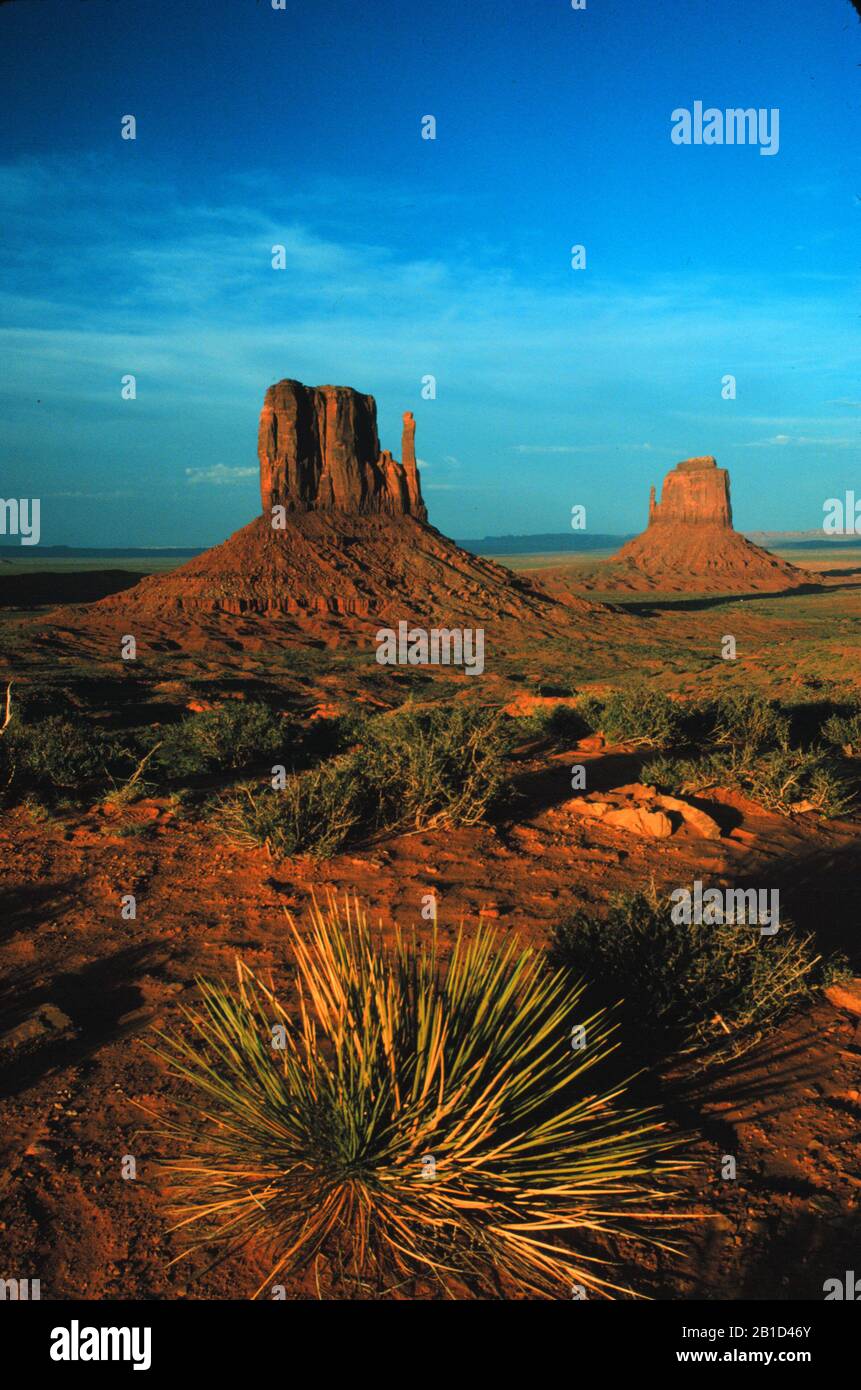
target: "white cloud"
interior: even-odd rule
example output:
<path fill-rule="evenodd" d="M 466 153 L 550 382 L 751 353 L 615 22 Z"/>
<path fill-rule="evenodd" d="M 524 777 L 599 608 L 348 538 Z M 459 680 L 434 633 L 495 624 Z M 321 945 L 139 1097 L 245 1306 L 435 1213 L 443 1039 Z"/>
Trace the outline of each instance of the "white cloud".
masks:
<path fill-rule="evenodd" d="M 258 476 L 258 466 L 238 467 L 230 467 L 220 463 L 206 467 L 186 467 L 185 472 L 188 482 L 192 484 L 206 483 L 218 485 L 232 485 L 247 478 Z"/>
<path fill-rule="evenodd" d="M 752 441 L 748 441 L 743 447 L 752 448 L 781 446 L 796 446 L 847 449 L 861 447 L 861 439 L 837 438 L 830 437 L 792 436 L 784 434 L 778 434 L 768 439 Z"/>

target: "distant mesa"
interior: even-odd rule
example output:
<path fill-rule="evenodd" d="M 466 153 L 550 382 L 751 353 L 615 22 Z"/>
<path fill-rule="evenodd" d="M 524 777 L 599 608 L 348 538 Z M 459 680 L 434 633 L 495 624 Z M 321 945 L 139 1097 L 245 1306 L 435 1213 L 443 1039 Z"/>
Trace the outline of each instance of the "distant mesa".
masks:
<path fill-rule="evenodd" d="M 740 592 L 777 591 L 811 583 L 814 577 L 756 545 L 733 529 L 729 474 L 710 455 L 683 460 L 665 476 L 659 502 L 653 486 L 650 493 L 647 529 L 622 547 L 590 585 L 594 590 L 602 587 L 689 592 Z"/>

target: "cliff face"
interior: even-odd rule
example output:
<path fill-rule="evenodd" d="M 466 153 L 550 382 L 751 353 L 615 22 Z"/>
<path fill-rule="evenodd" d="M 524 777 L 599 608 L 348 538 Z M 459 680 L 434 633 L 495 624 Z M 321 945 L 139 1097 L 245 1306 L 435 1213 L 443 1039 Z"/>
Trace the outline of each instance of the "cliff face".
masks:
<path fill-rule="evenodd" d="M 424 523 L 428 516 L 422 499 L 414 449 L 415 421 L 409 411 L 405 416 L 402 442 L 403 464 L 397 462 L 389 451 L 380 450 L 374 398 L 347 387 L 322 386 L 313 389 L 288 378 L 267 389 L 259 424 L 258 449 L 263 510 L 268 513 L 273 505 L 283 505 L 289 512 L 336 511 L 354 514 L 409 515 Z"/>
<path fill-rule="evenodd" d="M 655 488 L 651 489 L 649 511 L 649 526 L 658 525 L 701 524 L 732 529 L 732 519 L 728 471 L 717 467 L 715 457 L 703 456 L 680 462 L 664 479 L 660 504 L 655 499 Z"/>

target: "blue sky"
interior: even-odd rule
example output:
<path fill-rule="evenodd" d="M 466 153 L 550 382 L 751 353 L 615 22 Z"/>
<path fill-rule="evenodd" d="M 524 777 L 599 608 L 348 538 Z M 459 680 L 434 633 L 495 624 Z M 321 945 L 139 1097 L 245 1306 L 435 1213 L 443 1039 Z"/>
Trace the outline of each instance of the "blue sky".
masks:
<path fill-rule="evenodd" d="M 861 483 L 858 229 L 861 216 L 857 95 L 861 24 L 848 0 L 789 7 L 784 0 L 591 1 L 579 12 L 566 0 L 373 0 L 290 0 L 284 13 L 265 0 L 18 0 L 0 7 L 0 57 L 5 110 L 0 131 L 0 496 L 41 496 L 43 544 L 211 545 L 257 514 L 256 423 L 265 387 L 281 377 L 354 386 L 377 397 L 382 445 L 399 454 L 401 412 L 413 409 L 431 522 L 455 536 L 566 530 L 573 503 L 585 504 L 590 531 L 625 532 L 644 526 L 649 489 L 677 459 L 712 452 L 731 473 L 737 526 L 808 529 L 821 525 L 823 500 Z M 675 146 L 670 114 L 699 100 L 712 107 L 779 108 L 780 148 L 771 158 L 748 146 Z M 120 377 L 135 374 L 138 399 L 121 400 Z M 287 270 L 271 269 L 272 245 L 287 246 Z M 119 138 L 123 115 L 136 116 L 137 140 Z M 421 116 L 436 116 L 437 140 L 421 139 Z M 586 270 L 571 269 L 572 244 L 586 245 Z M 721 378 L 736 375 L 737 399 L 722 400 Z M 437 399 L 422 400 L 421 379 L 436 376 Z"/>

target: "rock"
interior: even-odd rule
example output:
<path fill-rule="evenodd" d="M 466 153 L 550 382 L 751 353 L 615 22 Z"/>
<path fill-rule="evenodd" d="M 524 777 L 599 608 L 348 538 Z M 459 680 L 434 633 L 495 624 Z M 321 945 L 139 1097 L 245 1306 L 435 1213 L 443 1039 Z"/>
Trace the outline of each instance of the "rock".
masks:
<path fill-rule="evenodd" d="M 579 740 L 576 747 L 584 751 L 601 751 L 606 745 L 606 740 L 602 733 L 598 732 L 589 735 Z"/>
<path fill-rule="evenodd" d="M 593 801 L 581 796 L 566 803 L 563 808 L 566 812 L 583 817 L 585 819 L 601 819 L 613 808 L 609 802 Z"/>
<path fill-rule="evenodd" d="M 627 543 L 608 564 L 604 586 L 611 588 L 613 578 L 624 588 L 664 590 L 670 592 L 717 591 L 723 592 L 776 591 L 814 582 L 814 577 L 747 540 L 733 529 L 728 471 L 718 467 L 712 455 L 683 460 L 664 477 L 660 502 L 656 500 L 655 487 L 650 490 L 647 530 Z"/>
<path fill-rule="evenodd" d="M 659 794 L 654 797 L 654 804 L 662 809 L 675 811 L 682 817 L 683 821 L 702 838 L 713 840 L 721 838 L 720 827 L 712 817 L 687 802 L 675 797 Z"/>
<path fill-rule="evenodd" d="M 861 1018 L 861 978 L 857 978 L 850 981 L 829 985 L 824 992 L 826 997 L 833 1006 Z"/>
<path fill-rule="evenodd" d="M 348 387 L 325 386 L 312 388 L 287 378 L 270 387 L 266 393 L 258 430 L 261 495 L 264 512 L 270 512 L 273 505 L 283 505 L 289 512 L 332 511 L 361 514 L 411 515 L 424 522 L 427 515 L 421 496 L 414 446 L 415 422 L 411 413 L 405 414 L 403 440 L 405 463 L 400 465 L 389 452 L 379 449 L 375 399 Z"/>
<path fill-rule="evenodd" d="M 254 618 L 255 629 L 222 622 L 208 632 L 231 650 L 274 640 L 256 629 L 256 618 L 288 620 L 287 639 L 336 644 L 348 639 L 370 644 L 382 626 L 396 628 L 401 620 L 427 627 L 492 627 L 494 643 L 508 633 L 540 652 L 545 642 L 589 619 L 606 620 L 617 632 L 630 621 L 573 594 L 559 603 L 538 583 L 459 547 L 427 523 L 415 454 L 415 421 L 410 411 L 403 417 L 403 464 L 379 447 L 374 398 L 345 387 L 309 388 L 288 378 L 267 389 L 259 430 L 261 497 L 265 511 L 226 540 L 170 571 L 144 577 L 127 592 L 100 601 L 85 612 L 65 610 L 52 614 L 51 623 L 66 622 L 104 647 L 135 618 L 145 624 L 155 642 L 170 641 L 176 649 L 187 636 L 176 623 L 197 625 L 201 613 Z M 391 669 L 391 678 L 409 679 L 407 671 Z M 283 505 L 284 517 L 268 510 Z"/>
<path fill-rule="evenodd" d="M 0 1036 L 0 1054 L 5 1054 L 7 1057 L 30 1051 L 41 1046 L 73 1038 L 78 1031 L 70 1018 L 52 1003 L 48 1002 L 39 1006 L 18 1025 Z"/>
<path fill-rule="evenodd" d="M 706 456 L 682 461 L 664 479 L 660 504 L 655 501 L 655 488 L 650 490 L 649 526 L 662 526 L 692 523 L 714 525 L 732 530 L 732 521 L 728 471 L 717 467 L 715 457 Z"/>
<path fill-rule="evenodd" d="M 421 520 L 426 520 L 427 514 L 421 497 L 420 486 L 415 449 L 415 438 L 416 424 L 412 412 L 406 411 L 403 416 L 402 443 L 401 449 L 403 469 L 406 477 L 409 513 Z"/>
<path fill-rule="evenodd" d="M 661 811 L 650 811 L 641 805 L 608 811 L 602 818 L 602 823 L 652 838 L 667 838 L 673 834 L 672 824 L 668 816 Z"/>
<path fill-rule="evenodd" d="M 676 827 L 668 811 L 703 838 L 718 839 L 721 833 L 718 824 L 708 815 L 679 798 L 662 795 L 643 783 L 629 783 L 605 793 L 594 793 L 571 799 L 561 808 L 564 812 L 655 838 L 665 838 L 673 834 Z"/>

